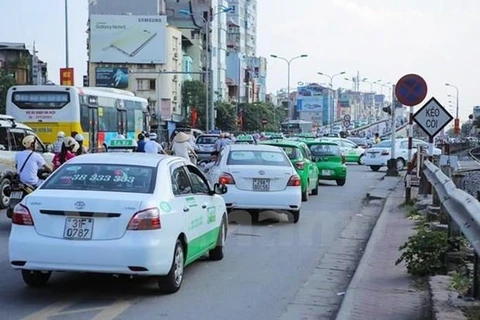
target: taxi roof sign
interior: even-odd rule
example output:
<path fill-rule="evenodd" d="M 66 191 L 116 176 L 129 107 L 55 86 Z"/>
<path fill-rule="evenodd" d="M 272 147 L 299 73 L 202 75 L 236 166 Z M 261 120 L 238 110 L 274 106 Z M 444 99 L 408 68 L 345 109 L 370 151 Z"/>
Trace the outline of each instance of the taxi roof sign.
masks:
<path fill-rule="evenodd" d="M 133 139 L 111 139 L 108 146 L 111 148 L 133 148 L 137 147 L 137 142 Z"/>
<path fill-rule="evenodd" d="M 243 141 L 253 141 L 254 139 L 252 135 L 240 135 L 238 136 L 237 136 L 236 140 Z"/>

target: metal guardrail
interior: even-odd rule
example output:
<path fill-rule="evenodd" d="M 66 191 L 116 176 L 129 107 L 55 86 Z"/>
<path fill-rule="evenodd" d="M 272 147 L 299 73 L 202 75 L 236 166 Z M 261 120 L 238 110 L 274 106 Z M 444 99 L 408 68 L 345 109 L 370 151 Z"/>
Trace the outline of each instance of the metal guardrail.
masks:
<path fill-rule="evenodd" d="M 425 176 L 435 190 L 447 214 L 451 217 L 474 248 L 476 253 L 480 255 L 480 203 L 477 199 L 461 189 L 456 188 L 454 182 L 437 167 L 429 161 L 425 161 L 423 171 Z"/>

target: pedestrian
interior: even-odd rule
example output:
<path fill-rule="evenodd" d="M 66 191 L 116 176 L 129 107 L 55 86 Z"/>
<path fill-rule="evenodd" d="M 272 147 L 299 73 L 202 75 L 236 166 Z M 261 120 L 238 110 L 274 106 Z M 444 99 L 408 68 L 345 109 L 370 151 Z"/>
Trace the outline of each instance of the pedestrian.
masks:
<path fill-rule="evenodd" d="M 374 143 L 377 144 L 381 142 L 381 139 L 378 132 L 374 134 L 376 135 L 375 136 Z"/>
<path fill-rule="evenodd" d="M 197 154 L 196 154 L 194 149 L 190 143 L 190 136 L 186 134 L 183 132 L 179 132 L 174 138 L 172 142 L 172 152 L 173 152 L 175 156 L 181 157 L 191 162 L 190 155 L 191 154 L 195 157 L 197 157 Z"/>

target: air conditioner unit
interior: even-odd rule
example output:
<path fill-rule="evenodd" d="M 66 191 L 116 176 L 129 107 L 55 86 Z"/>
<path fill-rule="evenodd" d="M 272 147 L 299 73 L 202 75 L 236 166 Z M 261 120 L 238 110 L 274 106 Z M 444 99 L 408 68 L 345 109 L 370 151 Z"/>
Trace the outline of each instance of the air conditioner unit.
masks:
<path fill-rule="evenodd" d="M 173 95 L 172 99 L 173 101 L 177 101 L 177 95 Z"/>
<path fill-rule="evenodd" d="M 173 81 L 177 81 L 178 79 L 178 75 L 174 75 L 173 77 Z"/>
<path fill-rule="evenodd" d="M 174 52 L 174 55 L 173 53 L 174 58 L 178 58 L 178 52 Z"/>

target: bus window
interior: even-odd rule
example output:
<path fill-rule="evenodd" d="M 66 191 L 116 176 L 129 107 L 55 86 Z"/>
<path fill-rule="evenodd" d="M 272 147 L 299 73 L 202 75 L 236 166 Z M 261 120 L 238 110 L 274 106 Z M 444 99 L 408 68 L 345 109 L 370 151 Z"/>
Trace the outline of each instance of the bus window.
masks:
<path fill-rule="evenodd" d="M 82 104 L 80 108 L 80 117 L 81 127 L 83 132 L 88 132 L 89 130 L 90 123 L 88 122 L 90 121 L 89 114 L 89 109 L 88 105 L 84 104 Z"/>
<path fill-rule="evenodd" d="M 136 123 L 135 110 L 129 109 L 127 111 L 126 117 L 127 115 L 127 131 L 130 133 L 135 132 L 137 131 L 135 125 Z M 138 131 L 141 131 L 139 128 Z"/>
<path fill-rule="evenodd" d="M 99 110 L 99 131 L 104 132 L 117 132 L 117 111 L 115 108 L 105 107 L 104 108 L 100 107 Z"/>

